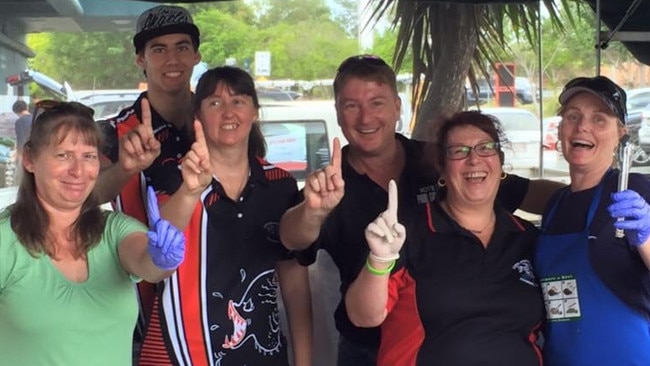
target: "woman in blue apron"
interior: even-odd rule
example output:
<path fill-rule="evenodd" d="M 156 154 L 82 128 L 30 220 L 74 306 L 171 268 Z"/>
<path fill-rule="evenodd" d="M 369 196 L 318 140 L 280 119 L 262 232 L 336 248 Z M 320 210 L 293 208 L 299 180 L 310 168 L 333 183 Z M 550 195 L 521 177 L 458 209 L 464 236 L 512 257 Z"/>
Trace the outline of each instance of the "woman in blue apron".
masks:
<path fill-rule="evenodd" d="M 559 128 L 562 153 L 569 164 L 571 184 L 557 192 L 550 202 L 543 219 L 542 232 L 536 250 L 534 264 L 544 297 L 547 319 L 544 329 L 545 342 L 543 350 L 545 366 L 650 365 L 650 244 L 650 179 L 638 174 L 630 174 L 628 188 L 620 192 L 617 186 L 619 171 L 611 168 L 614 164 L 614 155 L 620 138 L 626 134 L 626 96 L 624 90 L 605 77 L 599 76 L 592 78 L 575 78 L 567 84 L 560 96 L 562 122 Z M 615 234 L 616 229 L 624 229 L 624 236 L 619 238 Z"/>

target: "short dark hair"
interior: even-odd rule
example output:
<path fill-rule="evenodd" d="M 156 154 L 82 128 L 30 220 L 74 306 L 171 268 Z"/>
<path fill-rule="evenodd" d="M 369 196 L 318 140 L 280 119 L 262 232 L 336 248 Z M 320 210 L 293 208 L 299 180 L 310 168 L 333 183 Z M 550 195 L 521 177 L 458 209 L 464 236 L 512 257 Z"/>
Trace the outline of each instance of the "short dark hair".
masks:
<path fill-rule="evenodd" d="M 252 98 L 254 107 L 259 111 L 260 107 L 259 100 L 256 92 L 254 80 L 246 71 L 237 67 L 229 66 L 221 66 L 206 71 L 200 78 L 196 87 L 193 102 L 194 115 L 198 116 L 201 106 L 202 101 L 212 95 L 220 83 L 228 87 L 234 94 L 241 95 L 246 95 Z M 266 143 L 260 127 L 259 122 L 253 123 L 249 137 L 249 156 L 254 156 L 264 158 L 266 154 Z"/>
<path fill-rule="evenodd" d="M 18 100 L 13 104 L 12 109 L 12 111 L 16 114 L 22 113 L 22 112 L 27 110 L 28 108 L 27 103 L 23 100 Z"/>
<path fill-rule="evenodd" d="M 431 143 L 426 157 L 432 159 L 433 164 L 438 172 L 443 172 L 446 167 L 447 162 L 446 158 L 447 142 L 450 131 L 456 127 L 465 126 L 472 126 L 477 128 L 488 134 L 493 141 L 499 142 L 500 146 L 508 142 L 500 122 L 497 118 L 489 114 L 485 114 L 479 111 L 462 111 L 447 117 L 443 117 L 433 124 L 431 130 Z M 502 151 L 498 154 L 502 165 L 504 162 L 504 155 Z"/>
<path fill-rule="evenodd" d="M 348 58 L 339 65 L 333 85 L 335 99 L 350 78 L 356 78 L 388 85 L 395 94 L 398 95 L 396 75 L 394 71 L 384 60 L 377 56 L 371 55 L 356 55 Z"/>

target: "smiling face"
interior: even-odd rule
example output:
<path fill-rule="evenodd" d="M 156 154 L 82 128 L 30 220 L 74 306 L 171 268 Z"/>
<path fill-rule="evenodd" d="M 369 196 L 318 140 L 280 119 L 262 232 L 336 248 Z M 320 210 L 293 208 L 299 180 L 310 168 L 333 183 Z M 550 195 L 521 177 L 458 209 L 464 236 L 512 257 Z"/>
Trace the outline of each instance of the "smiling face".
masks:
<path fill-rule="evenodd" d="M 100 168 L 97 146 L 88 144 L 80 133 L 73 130 L 59 132 L 59 138 L 52 138 L 52 143 L 35 153 L 26 152 L 23 156 L 23 163 L 27 171 L 34 174 L 37 198 L 48 211 L 62 211 L 79 210 L 94 188 Z"/>
<path fill-rule="evenodd" d="M 574 96 L 563 105 L 560 114 L 562 118 L 558 131 L 559 138 L 562 144 L 562 153 L 569 164 L 571 170 L 596 171 L 600 172 L 606 170 L 613 164 L 614 154 L 620 138 L 627 132 L 618 119 L 598 96 L 588 92 L 582 92 Z"/>
<path fill-rule="evenodd" d="M 486 146 L 490 148 L 491 144 L 483 144 L 489 142 L 495 142 L 486 132 L 472 125 L 463 125 L 450 129 L 446 142 L 447 150 L 447 157 L 445 163 L 444 170 L 441 175 L 445 179 L 447 187 L 447 199 L 458 204 L 488 204 L 492 205 L 496 197 L 502 171 L 498 148 L 493 151 L 485 150 Z M 473 147 L 468 156 L 463 159 L 454 160 L 450 159 L 462 146 Z M 483 148 L 481 155 L 494 155 L 488 156 L 479 156 L 476 149 Z"/>
<path fill-rule="evenodd" d="M 337 95 L 336 105 L 338 121 L 344 135 L 349 142 L 350 148 L 355 149 L 358 153 L 368 155 L 377 155 L 386 150 L 387 146 L 394 141 L 396 123 L 400 117 L 401 101 L 389 85 L 354 77 L 350 77 Z"/>
<path fill-rule="evenodd" d="M 248 144 L 248 138 L 253 124 L 258 119 L 258 111 L 251 96 L 243 94 L 236 94 L 224 82 L 219 82 L 213 94 L 207 97 L 202 100 L 198 116 L 203 124 L 205 131 L 207 143 L 222 146 L 236 146 L 247 148 Z"/>
<path fill-rule="evenodd" d="M 191 37 L 186 34 L 178 33 L 180 34 L 169 34 L 157 37 L 152 39 L 147 42 L 143 50 L 137 54 L 136 61 L 139 67 L 145 71 L 147 78 L 148 90 L 161 91 L 169 93 L 177 93 L 189 90 L 190 80 L 194 67 L 201 59 L 200 53 L 194 48 Z"/>

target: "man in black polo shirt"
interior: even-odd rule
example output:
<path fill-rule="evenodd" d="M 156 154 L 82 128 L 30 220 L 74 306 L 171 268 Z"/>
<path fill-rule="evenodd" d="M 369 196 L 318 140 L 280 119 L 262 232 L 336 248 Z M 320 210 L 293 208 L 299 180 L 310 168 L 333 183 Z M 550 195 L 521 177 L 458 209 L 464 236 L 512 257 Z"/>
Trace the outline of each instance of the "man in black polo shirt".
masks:
<path fill-rule="evenodd" d="M 406 222 L 408 213 L 418 210 L 424 211 L 425 204 L 433 201 L 436 195 L 438 175 L 432 167 L 421 165 L 426 144 L 395 133 L 396 124 L 400 117 L 401 103 L 398 93 L 394 71 L 380 58 L 370 55 L 348 57 L 339 67 L 334 82 L 334 93 L 339 125 L 349 144 L 339 151 L 335 147 L 330 165 L 309 175 L 305 182 L 304 201 L 286 212 L 281 221 L 280 234 L 283 243 L 287 248 L 295 250 L 309 249 L 303 253 L 303 264 L 314 263 L 317 250 L 324 249 L 329 253 L 340 272 L 341 294 L 344 294 L 363 266 L 368 253 L 363 230 L 386 208 L 388 181 L 396 179 L 399 189 L 399 221 Z M 355 366 L 376 365 L 376 355 L 380 338 L 379 328 L 359 328 L 351 324 L 342 301 L 335 312 L 336 326 L 340 333 L 338 356 L 338 366 Z M 541 212 L 547 197 L 560 186 L 552 182 L 534 181 L 509 175 L 502 183 L 499 198 L 503 206 L 512 211 L 519 207 L 530 212 Z M 534 190 L 534 195 L 526 194 Z"/>

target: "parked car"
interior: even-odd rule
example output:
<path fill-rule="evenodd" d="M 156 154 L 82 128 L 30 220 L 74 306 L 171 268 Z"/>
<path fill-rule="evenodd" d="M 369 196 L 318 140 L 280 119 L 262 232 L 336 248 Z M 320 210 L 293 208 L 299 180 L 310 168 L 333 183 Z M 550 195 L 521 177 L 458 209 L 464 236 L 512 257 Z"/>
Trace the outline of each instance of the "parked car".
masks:
<path fill-rule="evenodd" d="M 105 90 L 83 91 L 76 91 L 75 96 L 77 101 L 90 107 L 95 111 L 94 118 L 97 120 L 107 119 L 115 116 L 123 109 L 133 104 L 143 90 L 133 89 L 127 89 L 125 90 Z"/>
<path fill-rule="evenodd" d="M 528 78 L 522 77 L 515 77 L 515 91 L 516 97 L 519 102 L 523 104 L 533 104 L 536 100 L 536 93 L 535 88 Z"/>
<path fill-rule="evenodd" d="M 540 161 L 540 122 L 536 115 L 525 109 L 517 108 L 500 107 L 498 108 L 482 108 L 481 112 L 492 115 L 500 121 L 508 141 L 502 146 L 505 156 L 505 164 L 506 170 L 524 176 L 531 176 L 539 169 Z"/>
<path fill-rule="evenodd" d="M 71 100 L 72 90 L 70 86 L 67 82 L 60 83 L 48 76 L 42 73 L 28 69 L 23 72 L 6 77 L 6 83 L 12 86 L 17 87 L 26 86 L 33 82 L 46 92 L 51 95 L 52 98 L 63 100 Z"/>
<path fill-rule="evenodd" d="M 262 104 L 270 102 L 287 101 L 292 101 L 295 99 L 292 95 L 285 91 L 277 89 L 268 89 L 257 89 L 257 95 L 260 103 Z"/>
<path fill-rule="evenodd" d="M 486 79 L 478 79 L 477 82 L 478 93 L 475 93 L 469 84 L 465 85 L 467 100 L 469 105 L 483 104 L 496 98 L 495 91 L 496 82 L 493 78 L 489 84 Z M 522 104 L 530 104 L 536 102 L 536 89 L 529 79 L 522 77 L 515 77 L 515 81 L 514 90 L 517 101 Z"/>
<path fill-rule="evenodd" d="M 542 147 L 546 150 L 556 150 L 558 141 L 558 129 L 561 118 L 560 116 L 553 116 L 542 119 L 543 136 Z"/>
<path fill-rule="evenodd" d="M 476 94 L 469 83 L 465 85 L 467 101 L 468 105 L 480 105 L 485 103 L 495 98 L 494 91 L 491 85 L 484 79 L 478 79 L 476 82 L 477 91 Z"/>

